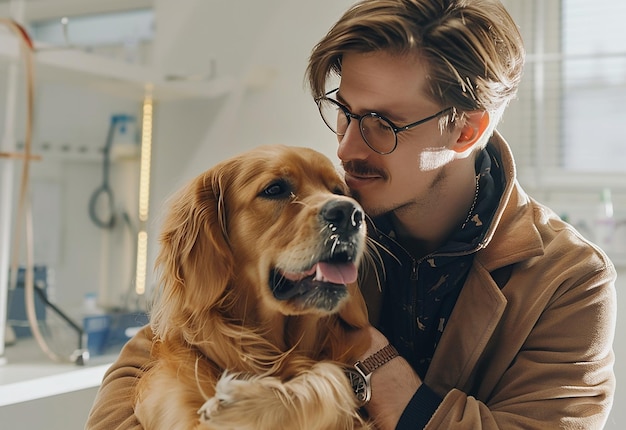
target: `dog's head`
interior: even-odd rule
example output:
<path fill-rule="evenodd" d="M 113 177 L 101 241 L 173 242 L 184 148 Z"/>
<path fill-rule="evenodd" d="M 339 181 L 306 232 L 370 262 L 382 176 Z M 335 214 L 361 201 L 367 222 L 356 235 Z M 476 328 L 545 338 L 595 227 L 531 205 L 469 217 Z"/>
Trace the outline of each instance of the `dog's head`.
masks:
<path fill-rule="evenodd" d="M 163 336 L 172 328 L 205 323 L 210 314 L 218 314 L 235 322 L 261 325 L 278 316 L 305 315 L 326 315 L 339 312 L 349 324 L 362 325 L 366 319 L 363 312 L 364 307 L 356 286 L 357 266 L 364 252 L 366 231 L 363 211 L 357 202 L 346 196 L 347 188 L 330 160 L 316 151 L 302 147 L 264 146 L 242 154 L 217 165 L 194 180 L 177 196 L 165 221 L 157 264 L 160 272 L 161 290 L 152 313 L 152 323 L 157 335 Z M 358 300 L 354 306 L 346 305 L 353 300 Z"/>

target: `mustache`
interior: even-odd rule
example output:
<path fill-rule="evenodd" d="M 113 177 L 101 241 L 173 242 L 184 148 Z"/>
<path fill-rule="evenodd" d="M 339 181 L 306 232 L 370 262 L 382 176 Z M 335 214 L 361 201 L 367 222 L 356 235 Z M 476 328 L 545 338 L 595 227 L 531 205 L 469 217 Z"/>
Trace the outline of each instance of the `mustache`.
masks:
<path fill-rule="evenodd" d="M 350 160 L 352 161 L 342 162 L 342 166 L 345 172 L 354 176 L 379 176 L 384 179 L 387 179 L 387 176 L 385 172 L 370 165 L 366 161 L 362 160 Z"/>

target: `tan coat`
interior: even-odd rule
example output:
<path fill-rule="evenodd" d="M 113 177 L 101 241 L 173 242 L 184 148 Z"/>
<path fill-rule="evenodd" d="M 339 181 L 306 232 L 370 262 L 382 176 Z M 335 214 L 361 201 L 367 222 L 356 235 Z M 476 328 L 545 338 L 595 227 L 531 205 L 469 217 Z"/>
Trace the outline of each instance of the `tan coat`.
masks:
<path fill-rule="evenodd" d="M 497 134 L 491 139 L 500 152 L 508 186 L 488 234 L 491 238 L 486 247 L 478 252 L 427 373 L 425 383 L 444 398 L 426 429 L 602 429 L 609 413 L 615 388 L 613 342 L 616 319 L 615 269 L 604 253 L 581 237 L 571 226 L 563 222 L 550 210 L 528 197 L 515 180 L 515 168 L 508 144 Z M 148 357 L 150 344 L 145 331 L 129 342 L 115 364 L 106 375 L 85 428 L 94 430 L 140 428 L 132 414 L 132 406 L 128 397 L 135 378 L 142 373 L 139 369 Z M 372 316 L 376 316 L 378 299 L 369 291 L 364 291 Z"/>

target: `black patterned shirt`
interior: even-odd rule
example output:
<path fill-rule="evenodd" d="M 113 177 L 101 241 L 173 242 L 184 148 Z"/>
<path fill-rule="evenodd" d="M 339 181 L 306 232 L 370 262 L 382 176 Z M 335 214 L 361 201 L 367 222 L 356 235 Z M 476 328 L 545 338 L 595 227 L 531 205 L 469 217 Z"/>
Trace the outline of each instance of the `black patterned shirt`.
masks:
<path fill-rule="evenodd" d="M 394 240 L 395 236 L 388 214 L 373 219 L 376 239 L 387 251 L 380 251 L 385 268 L 383 283 L 383 304 L 379 328 L 407 361 L 411 364 L 421 378 L 425 377 L 436 348 L 445 328 L 469 271 L 476 251 L 490 224 L 504 187 L 499 163 L 494 153 L 487 146 L 477 158 L 476 164 L 478 191 L 474 207 L 467 219 L 451 236 L 444 246 L 422 258 L 416 259 Z"/>

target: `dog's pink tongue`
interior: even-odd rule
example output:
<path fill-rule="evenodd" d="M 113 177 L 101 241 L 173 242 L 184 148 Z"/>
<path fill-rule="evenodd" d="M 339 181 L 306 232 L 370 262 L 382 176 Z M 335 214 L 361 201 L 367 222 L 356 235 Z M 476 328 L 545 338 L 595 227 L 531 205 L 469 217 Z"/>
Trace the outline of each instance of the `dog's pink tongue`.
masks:
<path fill-rule="evenodd" d="M 320 281 L 328 282 L 336 284 L 347 284 L 356 281 L 357 277 L 357 269 L 354 263 L 333 264 L 321 262 L 316 265 L 316 271 L 315 280 Z"/>

